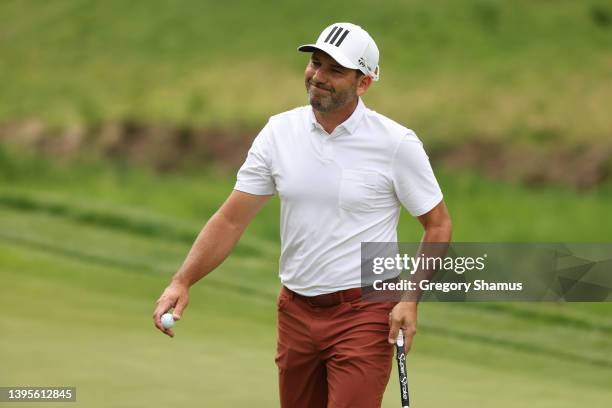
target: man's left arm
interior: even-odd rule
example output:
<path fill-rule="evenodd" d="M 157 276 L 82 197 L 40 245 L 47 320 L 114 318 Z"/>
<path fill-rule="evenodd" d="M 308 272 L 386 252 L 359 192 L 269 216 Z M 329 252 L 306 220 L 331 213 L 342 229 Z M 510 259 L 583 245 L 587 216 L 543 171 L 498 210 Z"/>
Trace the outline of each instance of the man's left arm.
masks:
<path fill-rule="evenodd" d="M 452 227 L 451 219 L 444 201 L 443 200 L 428 212 L 417 217 L 424 229 L 424 234 L 421 240 L 421 248 L 428 243 L 442 243 L 447 244 L 451 241 Z M 413 338 L 416 333 L 418 300 L 401 301 L 393 308 L 389 315 L 389 323 L 390 327 L 389 336 L 389 343 L 394 344 L 399 332 L 400 328 L 404 330 L 406 353 L 410 350 Z"/>

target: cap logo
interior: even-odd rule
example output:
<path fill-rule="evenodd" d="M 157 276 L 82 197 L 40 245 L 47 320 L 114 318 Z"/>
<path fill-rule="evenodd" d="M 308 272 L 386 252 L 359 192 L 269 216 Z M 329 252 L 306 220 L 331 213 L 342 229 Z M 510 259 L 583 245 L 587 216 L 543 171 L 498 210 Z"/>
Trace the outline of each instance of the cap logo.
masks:
<path fill-rule="evenodd" d="M 324 43 L 329 43 L 334 45 L 338 48 L 344 40 L 346 38 L 350 31 L 337 26 L 334 26 L 324 41 Z"/>

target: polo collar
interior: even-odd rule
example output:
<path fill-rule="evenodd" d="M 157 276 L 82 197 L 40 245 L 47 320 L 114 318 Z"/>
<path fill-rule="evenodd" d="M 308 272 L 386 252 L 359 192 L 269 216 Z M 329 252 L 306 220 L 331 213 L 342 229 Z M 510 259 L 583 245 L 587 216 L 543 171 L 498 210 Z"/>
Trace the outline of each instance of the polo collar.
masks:
<path fill-rule="evenodd" d="M 359 124 L 365 113 L 366 109 L 365 105 L 360 97 L 359 97 L 357 105 L 351 116 L 338 126 L 344 128 L 349 134 L 353 134 Z M 310 107 L 309 112 L 310 120 L 313 127 L 318 128 L 322 128 L 316 119 L 312 107 Z"/>

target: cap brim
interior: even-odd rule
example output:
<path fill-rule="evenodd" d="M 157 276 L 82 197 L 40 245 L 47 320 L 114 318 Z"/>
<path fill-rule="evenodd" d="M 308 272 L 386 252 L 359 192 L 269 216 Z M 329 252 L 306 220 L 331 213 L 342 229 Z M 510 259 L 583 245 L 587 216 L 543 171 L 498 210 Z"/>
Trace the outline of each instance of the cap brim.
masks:
<path fill-rule="evenodd" d="M 315 44 L 306 44 L 298 47 L 297 50 L 301 52 L 313 52 L 317 50 L 323 51 L 330 56 L 337 62 L 344 67 L 351 69 L 360 69 L 359 66 L 355 65 L 342 54 L 337 47 L 333 46 L 318 46 Z"/>

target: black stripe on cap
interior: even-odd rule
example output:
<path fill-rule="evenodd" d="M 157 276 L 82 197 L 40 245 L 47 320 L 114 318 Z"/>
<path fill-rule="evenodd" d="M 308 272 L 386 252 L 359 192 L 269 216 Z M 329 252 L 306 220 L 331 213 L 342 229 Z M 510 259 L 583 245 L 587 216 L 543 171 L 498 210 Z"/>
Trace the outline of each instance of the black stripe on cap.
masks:
<path fill-rule="evenodd" d="M 338 48 L 347 36 L 349 34 L 349 30 L 346 30 L 339 39 L 337 43 L 335 44 Z"/>
<path fill-rule="evenodd" d="M 324 43 L 327 43 L 336 30 L 337 30 L 338 26 L 334 26 L 324 41 Z"/>
<path fill-rule="evenodd" d="M 336 40 L 339 35 L 340 35 L 343 30 L 343 28 L 339 28 L 336 32 L 332 39 L 331 40 L 332 45 Z"/>

